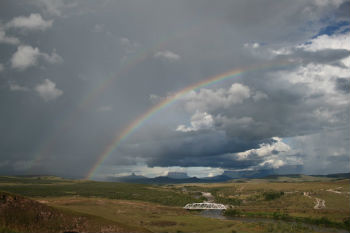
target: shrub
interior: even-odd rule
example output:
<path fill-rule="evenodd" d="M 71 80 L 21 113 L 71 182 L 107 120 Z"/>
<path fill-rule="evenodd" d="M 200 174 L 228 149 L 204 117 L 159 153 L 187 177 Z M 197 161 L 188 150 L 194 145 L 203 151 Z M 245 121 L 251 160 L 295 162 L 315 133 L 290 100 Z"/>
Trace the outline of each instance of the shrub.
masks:
<path fill-rule="evenodd" d="M 279 198 L 284 195 L 284 192 L 283 191 L 279 192 L 274 191 L 270 191 L 268 192 L 264 192 L 263 195 L 266 201 L 274 200 L 275 199 Z"/>
<path fill-rule="evenodd" d="M 230 208 L 230 209 L 225 210 L 224 213 L 225 216 L 236 217 L 240 216 L 241 214 L 241 212 L 239 210 Z"/>

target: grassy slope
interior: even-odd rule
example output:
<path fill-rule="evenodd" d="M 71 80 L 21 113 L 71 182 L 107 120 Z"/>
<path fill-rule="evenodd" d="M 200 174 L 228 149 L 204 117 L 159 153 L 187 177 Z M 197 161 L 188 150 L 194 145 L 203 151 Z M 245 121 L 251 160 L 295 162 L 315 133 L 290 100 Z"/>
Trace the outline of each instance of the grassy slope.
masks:
<path fill-rule="evenodd" d="M 92 215 L 79 213 L 68 209 L 58 209 L 18 195 L 5 192 L 0 192 L 0 231 L 7 232 L 62 232 L 64 231 L 89 232 L 149 232 L 145 229 L 140 227 L 131 226 Z"/>

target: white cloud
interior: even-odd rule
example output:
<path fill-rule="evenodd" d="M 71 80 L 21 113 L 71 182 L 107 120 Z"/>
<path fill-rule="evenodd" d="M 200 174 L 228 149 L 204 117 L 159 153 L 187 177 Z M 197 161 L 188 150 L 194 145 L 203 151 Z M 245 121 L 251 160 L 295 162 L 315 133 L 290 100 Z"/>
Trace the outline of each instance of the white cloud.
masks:
<path fill-rule="evenodd" d="M 243 101 L 247 99 L 251 96 L 251 92 L 248 86 L 242 85 L 244 84 L 235 83 L 228 89 L 221 88 L 219 89 L 207 89 L 203 88 L 199 90 L 199 92 L 192 91 L 182 98 L 186 101 L 185 105 L 187 110 L 191 111 L 195 111 L 199 110 L 204 112 L 210 110 L 219 108 L 223 108 L 227 109 L 233 105 L 243 103 Z"/>
<path fill-rule="evenodd" d="M 158 58 L 166 60 L 172 62 L 174 62 L 180 59 L 181 57 L 177 54 L 167 50 L 163 51 L 160 51 L 155 53 L 154 56 L 156 58 Z"/>
<path fill-rule="evenodd" d="M 11 59 L 11 62 L 12 68 L 17 68 L 15 69 L 23 70 L 29 67 L 37 65 L 39 57 L 41 57 L 46 61 L 51 64 L 55 63 L 59 63 L 63 61 L 63 60 L 54 50 L 51 55 L 45 53 L 41 53 L 39 49 L 36 47 L 34 48 L 30 46 L 26 45 L 20 45 L 17 49 L 17 50 L 13 55 Z"/>
<path fill-rule="evenodd" d="M 249 160 L 257 158 L 264 160 L 257 165 L 259 167 L 272 168 L 276 169 L 286 165 L 299 165 L 304 164 L 299 156 L 298 158 L 298 151 L 294 150 L 279 137 L 273 137 L 274 142 L 270 143 L 264 143 L 260 144 L 258 149 L 251 149 L 243 152 L 231 154 L 234 159 L 241 160 Z"/>
<path fill-rule="evenodd" d="M 295 84 L 301 84 L 306 85 L 313 92 L 309 94 L 318 94 L 322 93 L 324 94 L 328 94 L 328 102 L 333 102 L 338 105 L 343 103 L 343 101 L 335 103 L 340 100 L 338 97 L 342 99 L 344 98 L 335 88 L 334 82 L 336 78 L 341 77 L 347 79 L 350 69 L 337 66 L 316 64 L 310 64 L 306 66 L 301 66 L 297 68 L 294 72 L 280 72 L 275 75 L 283 75 L 279 77 L 281 77 L 286 81 Z"/>
<path fill-rule="evenodd" d="M 315 51 L 325 49 L 345 49 L 349 50 L 350 48 L 350 44 L 348 43 L 350 38 L 350 33 L 346 33 L 347 34 L 322 35 L 321 35 L 313 39 L 306 44 L 300 45 L 299 46 L 304 48 L 307 50 L 311 51 Z"/>
<path fill-rule="evenodd" d="M 19 85 L 15 83 L 9 83 L 10 90 L 13 91 L 28 91 L 31 90 L 27 87 Z"/>
<path fill-rule="evenodd" d="M 260 47 L 260 44 L 255 42 L 256 43 L 246 43 L 245 42 L 244 47 L 250 49 L 255 49 Z"/>
<path fill-rule="evenodd" d="M 214 123 L 213 117 L 209 114 L 205 112 L 201 112 L 197 111 L 191 118 L 191 126 L 189 127 L 184 126 L 186 125 L 179 125 L 176 130 L 177 131 L 186 132 L 195 131 L 203 129 L 209 129 L 213 127 L 213 123 Z"/>
<path fill-rule="evenodd" d="M 38 48 L 34 48 L 30 46 L 22 45 L 20 45 L 17 49 L 17 50 L 12 57 L 11 61 L 12 67 L 18 69 L 23 70 L 31 66 L 33 66 L 37 64 L 37 60 L 40 54 L 40 52 Z"/>
<path fill-rule="evenodd" d="M 265 143 L 260 144 L 258 149 L 253 149 L 238 153 L 235 154 L 236 158 L 242 160 L 247 158 L 251 155 L 254 154 L 260 157 L 264 157 L 272 154 L 274 151 L 279 152 L 287 152 L 291 151 L 291 150 L 290 146 L 283 142 L 282 139 L 283 138 L 276 137 L 271 138 L 276 141 L 275 142 L 271 144 Z"/>
<path fill-rule="evenodd" d="M 259 164 L 259 166 L 265 167 L 268 166 L 266 167 L 271 167 L 276 169 L 280 167 L 285 165 L 286 163 L 280 159 L 278 159 L 272 158 L 274 159 L 269 159 Z"/>
<path fill-rule="evenodd" d="M 29 17 L 23 16 L 16 17 L 13 19 L 8 23 L 5 25 L 9 28 L 17 28 L 29 30 L 46 30 L 46 29 L 51 27 L 53 22 L 53 20 L 49 20 L 45 21 L 41 16 L 42 15 L 35 13 L 33 13 L 28 16 Z"/>
<path fill-rule="evenodd" d="M 322 50 L 327 49 L 344 49 L 350 51 L 350 31 L 349 33 L 343 34 L 325 35 L 321 35 L 309 41 L 308 43 L 299 45 L 298 44 L 297 48 L 301 48 L 305 50 L 305 51 L 309 51 L 313 52 Z M 350 66 L 350 58 L 349 56 L 346 58 L 342 59 L 343 64 L 349 68 Z"/>
<path fill-rule="evenodd" d="M 337 63 L 321 64 L 310 63 L 298 66 L 295 70 L 276 72 L 273 76 L 295 85 L 301 85 L 306 86 L 309 90 L 308 96 L 324 96 L 322 101 L 335 110 L 325 109 L 314 111 L 315 117 L 319 118 L 320 117 L 325 119 L 328 118 L 330 122 L 335 120 L 332 116 L 336 116 L 338 113 L 334 107 L 340 106 L 346 107 L 348 103 L 348 97 L 338 90 L 336 84 L 337 79 L 341 78 L 345 80 L 349 80 L 350 66 L 350 56 L 346 56 Z M 297 49 L 309 52 L 313 52 L 329 50 L 346 50 L 350 51 L 350 33 L 345 34 L 321 35 L 305 43 L 289 49 L 291 51 Z M 311 102 L 314 99 L 310 99 Z"/>
<path fill-rule="evenodd" d="M 279 56 L 292 62 L 297 62 L 316 63 L 322 61 L 322 60 L 327 61 L 326 57 L 327 58 L 332 59 L 336 50 L 345 50 L 350 51 L 350 45 L 348 42 L 350 39 L 350 32 L 344 34 L 340 34 L 336 33 L 332 35 L 328 35 L 324 34 L 310 40 L 305 43 L 295 45 L 291 46 L 282 47 L 277 49 L 275 48 L 268 48 L 265 52 L 265 57 L 272 58 Z M 348 67 L 350 66 L 350 57 L 348 56 L 340 60 L 344 65 Z M 332 62 L 326 62 L 330 65 L 335 65 L 331 63 Z M 339 63 L 335 63 L 335 64 L 339 66 Z M 334 52 L 333 54 L 330 52 Z M 321 58 L 318 57 L 321 56 Z"/>
<path fill-rule="evenodd" d="M 53 100 L 57 98 L 63 94 L 63 91 L 59 89 L 56 88 L 56 84 L 50 80 L 49 79 L 45 79 L 44 82 L 36 86 L 35 89 L 40 96 L 41 97 L 47 102 Z"/>
<path fill-rule="evenodd" d="M 7 36 L 5 30 L 1 28 L 1 24 L 0 27 L 0 43 L 11 44 L 19 44 L 19 39 L 15 37 L 13 37 Z"/>

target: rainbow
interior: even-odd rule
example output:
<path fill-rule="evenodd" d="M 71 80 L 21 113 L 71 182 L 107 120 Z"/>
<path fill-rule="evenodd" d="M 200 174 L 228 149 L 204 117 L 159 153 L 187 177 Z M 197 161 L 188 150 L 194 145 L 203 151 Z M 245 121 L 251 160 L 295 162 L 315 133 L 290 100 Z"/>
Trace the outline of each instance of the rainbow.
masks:
<path fill-rule="evenodd" d="M 175 36 L 168 38 L 170 37 L 161 38 L 159 42 L 154 45 L 153 47 L 140 50 L 133 56 L 131 56 L 129 60 L 122 64 L 120 70 L 114 75 L 104 80 L 86 96 L 81 100 L 79 105 L 77 106 L 76 110 L 67 115 L 61 122 L 61 127 L 52 135 L 44 140 L 37 152 L 31 162 L 30 167 L 31 168 L 38 164 L 45 158 L 50 155 L 55 146 L 57 139 L 58 138 L 63 135 L 72 128 L 82 112 L 92 105 L 93 101 L 111 85 L 117 78 L 121 77 L 127 73 L 131 70 L 138 64 L 142 62 L 154 54 L 154 52 L 159 51 L 166 48 L 168 44 L 170 44 L 176 40 L 184 38 L 185 36 L 201 34 L 200 33 L 202 29 L 206 29 L 208 25 L 204 25 L 200 26 L 194 25 L 187 30 L 174 33 Z"/>
<path fill-rule="evenodd" d="M 112 153 L 128 136 L 138 129 L 145 122 L 158 112 L 175 102 L 177 100 L 191 91 L 195 90 L 229 79 L 236 77 L 245 73 L 268 68 L 275 67 L 287 66 L 290 62 L 284 60 L 277 63 L 261 65 L 235 69 L 229 71 L 209 78 L 205 80 L 198 82 L 184 88 L 170 96 L 166 98 L 162 101 L 152 107 L 132 122 L 118 134 L 114 137 L 112 141 L 108 144 L 100 155 L 95 163 L 86 175 L 86 179 L 91 179 L 95 174 L 98 168 Z"/>

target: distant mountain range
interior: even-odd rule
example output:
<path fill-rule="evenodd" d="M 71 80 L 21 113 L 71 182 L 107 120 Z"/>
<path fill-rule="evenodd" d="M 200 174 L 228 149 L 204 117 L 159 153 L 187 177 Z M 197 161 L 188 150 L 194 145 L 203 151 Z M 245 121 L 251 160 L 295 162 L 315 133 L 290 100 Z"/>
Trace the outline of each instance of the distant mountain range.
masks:
<path fill-rule="evenodd" d="M 232 178 L 225 175 L 221 175 L 213 177 L 200 178 L 194 177 L 189 177 L 186 173 L 180 174 L 176 174 L 174 177 L 174 173 L 170 173 L 166 176 L 160 176 L 152 178 L 150 178 L 143 176 L 135 175 L 133 172 L 132 174 L 128 176 L 118 177 L 109 177 L 106 179 L 107 181 L 118 182 L 139 183 L 148 184 L 153 184 L 151 183 L 160 184 L 166 184 L 187 183 L 201 183 L 220 182 L 224 182 L 232 179 Z"/>
<path fill-rule="evenodd" d="M 230 180 L 239 179 L 276 179 L 280 177 L 300 178 L 304 175 L 300 174 L 288 174 L 284 175 L 274 174 L 269 170 L 261 170 L 257 171 L 240 171 L 238 172 L 226 171 L 221 175 L 216 176 L 212 177 L 199 178 L 195 177 L 190 177 L 185 173 L 170 173 L 166 176 L 161 176 L 150 178 L 143 176 L 135 175 L 133 172 L 130 176 L 116 177 L 108 177 L 105 181 L 118 182 L 136 183 L 151 184 L 166 184 L 189 183 L 206 183 L 225 182 Z M 335 178 L 346 179 L 350 178 L 350 173 L 337 173 L 339 174 L 317 175 L 311 175 L 311 177 L 320 177 Z"/>

